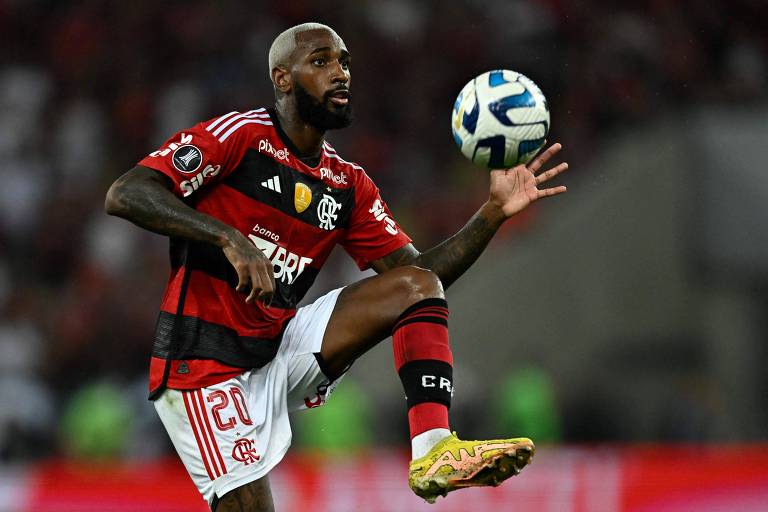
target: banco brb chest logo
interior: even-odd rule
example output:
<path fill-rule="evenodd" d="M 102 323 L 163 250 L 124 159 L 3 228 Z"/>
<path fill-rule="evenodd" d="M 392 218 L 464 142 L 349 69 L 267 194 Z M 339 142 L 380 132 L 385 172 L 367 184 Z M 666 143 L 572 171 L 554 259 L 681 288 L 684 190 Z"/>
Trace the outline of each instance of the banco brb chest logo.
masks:
<path fill-rule="evenodd" d="M 342 204 L 337 202 L 332 196 L 323 193 L 323 197 L 318 205 L 317 212 L 319 223 L 319 227 L 325 230 L 333 230 L 335 227 L 335 222 L 338 216 L 338 211 L 342 206 Z"/>
<path fill-rule="evenodd" d="M 257 453 L 252 440 L 244 438 L 236 439 L 232 452 L 232 456 L 234 460 L 244 463 L 246 465 L 257 461 L 261 458 Z"/>

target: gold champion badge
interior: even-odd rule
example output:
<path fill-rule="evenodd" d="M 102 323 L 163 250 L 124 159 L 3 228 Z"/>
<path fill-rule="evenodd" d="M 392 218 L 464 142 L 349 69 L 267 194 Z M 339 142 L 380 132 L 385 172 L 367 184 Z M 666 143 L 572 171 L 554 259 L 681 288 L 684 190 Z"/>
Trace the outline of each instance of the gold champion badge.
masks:
<path fill-rule="evenodd" d="M 294 201 L 294 205 L 297 212 L 301 213 L 306 210 L 309 206 L 312 200 L 312 194 L 310 188 L 305 184 L 300 182 L 295 184 Z"/>

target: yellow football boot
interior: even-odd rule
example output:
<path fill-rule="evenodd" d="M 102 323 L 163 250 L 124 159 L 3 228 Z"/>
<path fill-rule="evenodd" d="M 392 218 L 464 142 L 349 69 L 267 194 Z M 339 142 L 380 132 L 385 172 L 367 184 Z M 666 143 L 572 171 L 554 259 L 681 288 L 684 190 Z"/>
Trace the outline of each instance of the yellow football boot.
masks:
<path fill-rule="evenodd" d="M 508 478 L 517 474 L 531 461 L 535 450 L 533 442 L 526 438 L 478 441 L 463 441 L 457 438 L 455 433 L 438 442 L 424 457 L 411 461 L 409 475 L 409 485 L 413 492 L 433 504 L 437 497 L 461 488 L 479 486 L 497 486 Z"/>

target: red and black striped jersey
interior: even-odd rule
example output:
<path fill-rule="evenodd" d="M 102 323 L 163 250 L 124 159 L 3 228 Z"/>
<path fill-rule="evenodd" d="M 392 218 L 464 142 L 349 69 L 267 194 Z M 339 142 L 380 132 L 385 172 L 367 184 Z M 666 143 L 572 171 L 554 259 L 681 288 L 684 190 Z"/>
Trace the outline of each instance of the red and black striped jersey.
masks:
<path fill-rule="evenodd" d="M 308 290 L 336 243 L 342 245 L 361 268 L 411 242 L 393 219 L 376 186 L 360 166 L 343 160 L 327 142 L 312 167 L 296 156 L 296 150 L 277 124 L 275 111 L 262 108 L 242 113 L 232 112 L 177 133 L 162 146 L 138 163 L 167 175 L 174 183 L 174 192 L 189 205 L 240 230 L 272 261 L 277 288 L 271 307 L 267 308 L 260 303 L 246 304 L 243 295 L 235 291 L 238 276 L 220 249 L 212 245 L 172 237 L 170 244 L 171 271 L 157 323 L 150 370 L 150 396 L 156 396 L 163 388 L 190 389 L 212 385 L 237 375 L 250 368 L 260 367 L 274 359 L 288 320 L 295 316 L 296 306 Z"/>

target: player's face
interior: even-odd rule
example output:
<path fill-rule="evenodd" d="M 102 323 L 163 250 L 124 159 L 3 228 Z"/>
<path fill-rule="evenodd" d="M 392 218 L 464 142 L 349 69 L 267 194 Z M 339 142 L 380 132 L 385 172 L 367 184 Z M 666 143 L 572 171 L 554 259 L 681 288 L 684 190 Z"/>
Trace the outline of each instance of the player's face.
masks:
<path fill-rule="evenodd" d="M 349 91 L 350 79 L 350 63 L 351 57 L 342 40 L 334 33 L 324 30 L 315 30 L 300 33 L 297 48 L 294 54 L 294 64 L 291 70 L 293 89 L 296 98 L 298 114 L 306 122 L 321 130 L 341 128 L 348 126 L 352 119 L 352 98 Z"/>

